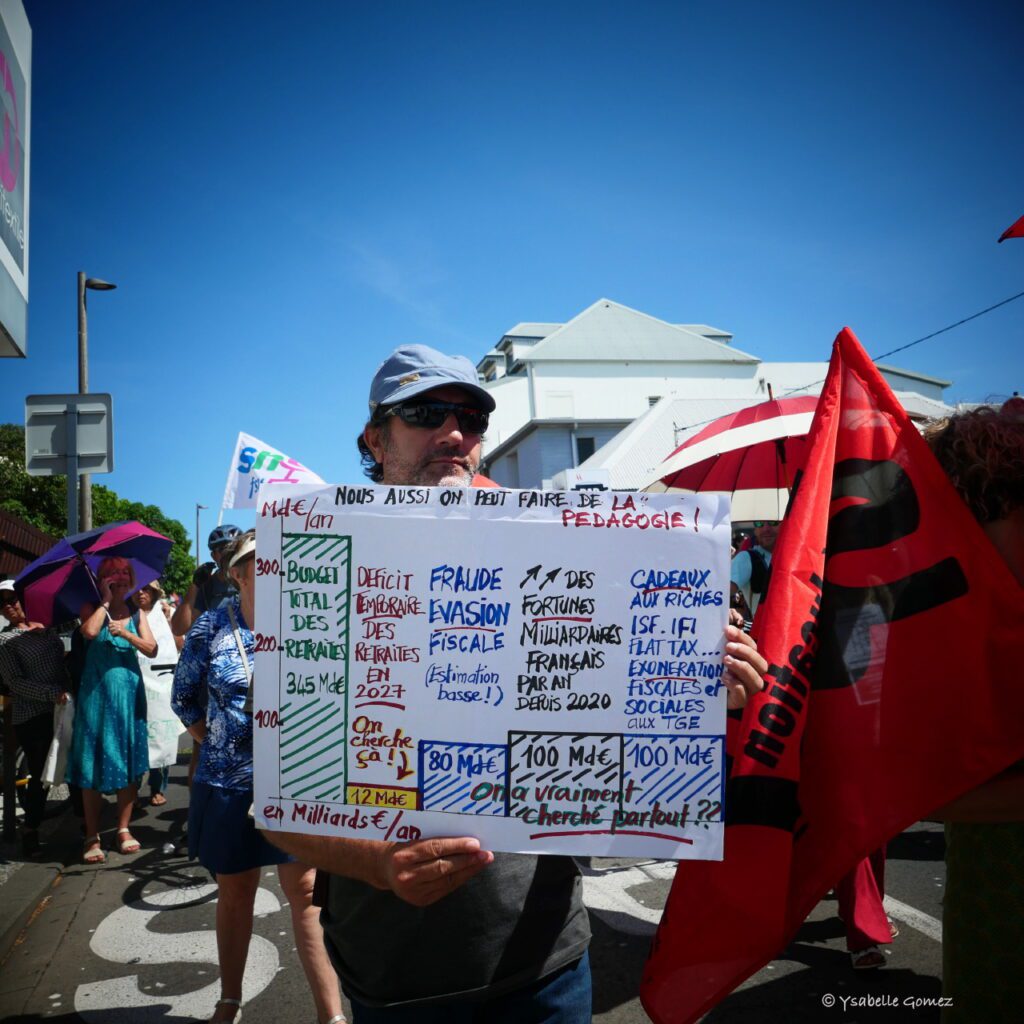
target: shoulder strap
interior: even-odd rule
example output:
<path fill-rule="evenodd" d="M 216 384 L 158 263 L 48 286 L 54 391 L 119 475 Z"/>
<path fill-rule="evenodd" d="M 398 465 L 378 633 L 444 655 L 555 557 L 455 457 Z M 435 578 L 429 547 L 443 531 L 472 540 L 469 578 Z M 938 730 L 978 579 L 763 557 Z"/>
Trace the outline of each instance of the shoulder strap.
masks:
<path fill-rule="evenodd" d="M 247 714 L 252 714 L 253 706 L 253 675 L 248 655 L 243 644 L 233 606 L 230 602 L 227 606 L 227 611 L 231 624 L 234 637 L 246 675 L 248 686 L 244 709 Z"/>

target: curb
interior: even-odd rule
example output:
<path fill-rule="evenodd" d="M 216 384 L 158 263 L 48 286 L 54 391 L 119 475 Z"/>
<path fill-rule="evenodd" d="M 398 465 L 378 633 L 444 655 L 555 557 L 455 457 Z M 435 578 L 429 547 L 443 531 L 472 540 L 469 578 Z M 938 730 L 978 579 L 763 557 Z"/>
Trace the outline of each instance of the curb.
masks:
<path fill-rule="evenodd" d="M 0 886 L 0 965 L 6 960 L 23 930 L 41 903 L 50 893 L 64 872 L 68 862 L 62 859 L 73 851 L 77 854 L 80 843 L 79 821 L 72 812 L 70 801 L 66 801 L 50 820 L 45 820 L 41 829 L 45 853 L 50 855 L 47 859 L 20 861 L 20 842 L 0 842 L 0 856 L 9 863 L 20 864 Z"/>

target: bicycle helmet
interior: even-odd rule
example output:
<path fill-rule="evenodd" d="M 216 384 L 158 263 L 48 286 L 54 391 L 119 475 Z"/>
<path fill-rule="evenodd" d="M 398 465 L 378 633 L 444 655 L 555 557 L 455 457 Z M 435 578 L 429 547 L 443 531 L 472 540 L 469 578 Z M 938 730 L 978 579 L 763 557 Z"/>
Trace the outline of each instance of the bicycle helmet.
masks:
<path fill-rule="evenodd" d="M 212 552 L 224 545 L 233 541 L 241 535 L 241 531 L 237 526 L 229 524 L 216 526 L 211 532 L 208 539 L 208 547 Z"/>

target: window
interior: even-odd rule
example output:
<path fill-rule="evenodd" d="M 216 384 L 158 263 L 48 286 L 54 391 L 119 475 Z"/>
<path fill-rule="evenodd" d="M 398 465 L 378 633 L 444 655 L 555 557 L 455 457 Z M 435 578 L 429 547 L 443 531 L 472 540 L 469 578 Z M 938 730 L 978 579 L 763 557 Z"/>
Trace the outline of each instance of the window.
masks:
<path fill-rule="evenodd" d="M 576 447 L 577 465 L 581 464 L 594 454 L 596 447 L 596 442 L 594 437 L 578 437 L 576 439 Z"/>
<path fill-rule="evenodd" d="M 660 400 L 662 396 L 658 395 L 652 395 L 648 397 L 649 408 L 655 406 Z"/>

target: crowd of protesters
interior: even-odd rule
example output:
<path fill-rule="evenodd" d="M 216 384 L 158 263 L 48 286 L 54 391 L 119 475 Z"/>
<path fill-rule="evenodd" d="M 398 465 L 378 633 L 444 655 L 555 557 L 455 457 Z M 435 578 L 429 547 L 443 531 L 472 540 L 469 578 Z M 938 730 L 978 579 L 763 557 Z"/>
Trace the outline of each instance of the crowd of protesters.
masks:
<path fill-rule="evenodd" d="M 0 611 L 10 624 L 0 634 L 0 679 L 14 697 L 14 723 L 29 769 L 22 840 L 27 856 L 37 852 L 45 792 L 40 782 L 52 735 L 53 710 L 75 692 L 75 724 L 66 775 L 81 795 L 85 821 L 84 862 L 103 862 L 99 823 L 103 794 L 116 793 L 118 850 L 125 855 L 140 850 L 129 822 L 143 775 L 150 771 L 150 803 L 160 806 L 182 727 L 194 740 L 188 825 L 189 854 L 211 872 L 218 886 L 216 926 L 222 991 L 211 1022 L 238 1021 L 260 869 L 275 865 L 290 906 L 296 946 L 321 1022 L 343 1022 L 338 975 L 353 1003 L 357 1021 L 485 1019 L 454 1013 L 456 1006 L 526 1014 L 554 1007 L 553 1020 L 589 1020 L 590 980 L 578 871 L 566 858 L 492 854 L 468 837 L 394 844 L 273 833 L 273 846 L 254 825 L 252 701 L 255 534 L 218 525 L 209 538 L 211 556 L 173 611 L 158 583 L 138 590 L 128 561 L 110 557 L 98 567 L 99 601 L 82 607 L 70 677 L 60 639 L 25 616 L 11 581 L 0 582 Z M 993 1020 L 1023 997 L 1014 959 L 1024 939 L 1024 764 L 935 812 L 949 823 L 944 985 L 960 1006 L 991 1005 Z M 472 363 L 411 345 L 385 360 L 370 386 L 370 416 L 358 443 L 370 479 L 383 483 L 466 486 L 474 481 L 492 396 L 477 384 Z M 927 434 L 939 461 L 1020 585 L 1024 585 L 1024 401 L 953 417 Z M 779 523 L 758 522 L 734 535 L 725 678 L 732 709 L 760 689 L 766 664 L 746 632 L 766 592 Z M 854 968 L 874 968 L 886 963 L 879 947 L 898 933 L 883 909 L 885 852 L 882 848 L 835 882 Z M 434 937 L 447 939 L 438 967 L 402 977 L 389 965 L 415 951 L 429 964 Z M 316 868 L 325 882 L 323 915 L 314 902 Z M 993 962 L 1001 973 L 1001 985 L 987 983 Z M 536 940 L 523 948 L 520 931 Z M 463 976 L 471 963 L 483 973 Z"/>

